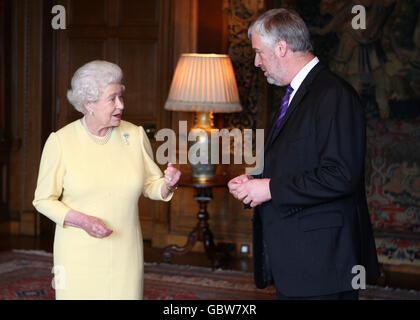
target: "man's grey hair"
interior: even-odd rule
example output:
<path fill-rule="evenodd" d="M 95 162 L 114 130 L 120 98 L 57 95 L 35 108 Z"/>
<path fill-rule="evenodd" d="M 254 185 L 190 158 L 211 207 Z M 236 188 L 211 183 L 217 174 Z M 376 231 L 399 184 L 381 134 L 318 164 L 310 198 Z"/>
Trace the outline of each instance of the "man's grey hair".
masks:
<path fill-rule="evenodd" d="M 295 11 L 281 8 L 279 9 L 271 9 L 263 14 L 251 24 L 248 30 L 248 36 L 250 40 L 253 32 L 256 31 L 260 37 L 262 42 L 269 48 L 273 49 L 275 44 L 280 40 L 285 41 L 289 46 L 293 52 L 313 52 L 313 47 L 310 39 L 310 35 L 307 26 L 303 20 Z"/>
<path fill-rule="evenodd" d="M 121 68 L 117 65 L 108 61 L 98 60 L 94 60 L 80 67 L 75 73 L 71 81 L 71 90 L 68 90 L 67 97 L 70 103 L 74 106 L 76 110 L 84 114 L 88 113 L 84 105 L 86 102 L 94 102 L 98 100 L 106 86 L 112 83 L 121 83 L 123 76 Z M 124 86 L 121 87 L 124 91 Z"/>

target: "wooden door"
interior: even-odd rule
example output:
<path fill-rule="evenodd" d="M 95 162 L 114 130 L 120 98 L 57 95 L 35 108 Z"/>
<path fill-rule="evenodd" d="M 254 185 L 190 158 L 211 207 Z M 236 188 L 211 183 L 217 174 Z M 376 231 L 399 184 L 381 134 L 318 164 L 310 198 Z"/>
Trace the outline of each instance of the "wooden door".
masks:
<path fill-rule="evenodd" d="M 122 68 L 124 75 L 123 83 L 126 87 L 125 100 L 124 120 L 149 128 L 158 128 L 165 127 L 169 124 L 169 120 L 163 109 L 163 105 L 166 97 L 170 79 L 169 70 L 170 57 L 168 53 L 170 34 L 167 30 L 171 24 L 170 1 L 160 0 L 67 0 L 60 3 L 66 8 L 67 16 L 67 29 L 59 31 L 58 40 L 58 88 L 56 105 L 57 111 L 57 129 L 83 116 L 73 108 L 66 98 L 67 91 L 70 87 L 71 78 L 76 70 L 85 63 L 98 59 L 106 60 L 117 64 Z M 143 234 L 146 239 L 152 239 L 153 222 L 155 216 L 160 216 L 167 211 L 167 204 L 142 198 L 139 202 L 140 217 L 143 229 Z M 156 147 L 152 131 L 150 137 L 152 146 Z"/>

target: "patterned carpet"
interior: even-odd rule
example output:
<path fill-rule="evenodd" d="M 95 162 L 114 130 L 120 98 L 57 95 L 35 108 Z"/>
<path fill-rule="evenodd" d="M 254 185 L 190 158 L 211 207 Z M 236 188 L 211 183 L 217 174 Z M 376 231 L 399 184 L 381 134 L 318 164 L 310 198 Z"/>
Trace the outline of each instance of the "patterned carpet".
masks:
<path fill-rule="evenodd" d="M 275 299 L 275 291 L 273 287 L 261 290 L 255 288 L 251 274 L 246 272 L 219 270 L 213 271 L 209 268 L 163 264 L 145 263 L 144 296 L 145 300 L 271 300 Z M 51 285 L 52 277 L 52 254 L 40 251 L 32 251 L 14 250 L 12 251 L 0 252 L 0 300 L 50 300 L 55 298 L 54 290 Z M 420 292 L 376 287 L 369 287 L 360 294 L 360 300 L 420 300 Z"/>

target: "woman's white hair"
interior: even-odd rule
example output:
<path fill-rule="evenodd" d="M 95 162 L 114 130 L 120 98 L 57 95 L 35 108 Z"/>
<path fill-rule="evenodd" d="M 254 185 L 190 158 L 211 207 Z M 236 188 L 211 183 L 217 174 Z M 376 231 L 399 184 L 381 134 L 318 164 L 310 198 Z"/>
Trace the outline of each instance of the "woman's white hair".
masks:
<path fill-rule="evenodd" d="M 76 110 L 84 114 L 86 114 L 85 102 L 93 102 L 98 100 L 106 86 L 112 83 L 121 83 L 123 75 L 121 68 L 117 65 L 108 61 L 94 60 L 80 67 L 75 73 L 71 81 L 71 88 L 67 93 L 67 97 L 70 103 L 74 106 Z M 124 91 L 125 86 L 122 86 Z"/>

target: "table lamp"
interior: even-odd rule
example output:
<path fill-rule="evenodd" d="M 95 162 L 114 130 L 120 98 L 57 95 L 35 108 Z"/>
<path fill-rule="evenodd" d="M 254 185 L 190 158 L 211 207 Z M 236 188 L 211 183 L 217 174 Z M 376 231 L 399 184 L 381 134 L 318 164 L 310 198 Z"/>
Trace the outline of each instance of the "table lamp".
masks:
<path fill-rule="evenodd" d="M 191 131 L 205 131 L 206 135 L 198 136 L 197 140 L 188 143 L 190 148 L 194 146 L 201 150 L 197 144 L 207 144 L 208 155 L 206 163 L 199 162 L 195 163 L 189 161 L 191 166 L 193 179 L 198 180 L 203 182 L 214 178 L 217 164 L 212 164 L 210 160 L 211 150 L 211 129 L 214 128 L 213 119 L 213 113 L 227 113 L 238 112 L 242 110 L 240 103 L 238 91 L 232 64 L 228 55 L 222 54 L 202 54 L 191 53 L 187 54 L 182 54 L 177 64 L 172 81 L 168 97 L 165 106 L 165 110 L 179 111 L 196 112 L 195 124 Z"/>

